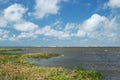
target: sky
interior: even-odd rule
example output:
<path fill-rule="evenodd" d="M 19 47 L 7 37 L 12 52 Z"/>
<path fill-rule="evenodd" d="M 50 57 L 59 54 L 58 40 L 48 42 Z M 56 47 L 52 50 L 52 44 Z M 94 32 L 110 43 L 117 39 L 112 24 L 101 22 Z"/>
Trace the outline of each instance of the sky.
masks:
<path fill-rule="evenodd" d="M 78 46 L 82 47 L 89 46 L 120 46 L 120 0 L 0 0 L 0 46 Z"/>

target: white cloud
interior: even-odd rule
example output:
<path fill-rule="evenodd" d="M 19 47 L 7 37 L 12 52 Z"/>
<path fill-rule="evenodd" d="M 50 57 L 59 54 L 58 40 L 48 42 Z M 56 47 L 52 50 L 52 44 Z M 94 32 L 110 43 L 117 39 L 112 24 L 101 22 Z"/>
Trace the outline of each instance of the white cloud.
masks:
<path fill-rule="evenodd" d="M 53 23 L 52 26 L 57 26 L 61 24 L 61 21 L 57 21 Z"/>
<path fill-rule="evenodd" d="M 76 23 L 67 23 L 64 28 L 63 30 L 57 30 L 53 28 L 49 25 L 42 28 L 38 28 L 38 27 L 31 29 L 33 28 L 27 27 L 25 27 L 27 28 L 22 30 L 20 29 L 17 30 L 23 31 L 27 31 L 29 32 L 24 32 L 19 35 L 18 36 L 19 40 L 21 38 L 37 38 L 35 37 L 40 36 L 42 35 L 48 37 L 54 37 L 60 39 L 70 39 L 72 37 L 79 37 L 79 38 L 83 37 L 90 38 L 98 40 L 114 40 L 116 39 L 117 41 L 118 33 L 114 31 L 116 30 L 120 30 L 119 26 L 119 22 L 118 24 L 116 17 L 114 18 L 110 18 L 110 19 L 104 16 L 102 16 L 98 14 L 93 14 L 91 17 L 84 21 L 81 25 Z M 25 26 L 24 24 L 22 25 L 22 24 L 18 27 L 21 28 L 21 26 Z M 28 29 L 30 28 L 31 30 Z"/>
<path fill-rule="evenodd" d="M 69 39 L 70 38 L 70 34 L 66 32 L 62 31 L 58 31 L 53 29 L 49 26 L 45 26 L 45 27 L 37 31 L 36 30 L 36 34 L 47 36 L 54 37 L 60 39 Z"/>
<path fill-rule="evenodd" d="M 60 39 L 69 39 L 73 37 L 77 37 L 82 38 L 80 37 L 90 38 L 98 40 L 118 40 L 119 37 L 120 39 L 119 33 L 120 35 L 119 29 L 120 31 L 120 25 L 118 20 L 120 19 L 120 18 L 115 17 L 117 16 L 111 18 L 99 15 L 100 14 L 94 14 L 89 18 L 82 23 L 69 23 L 65 24 L 65 26 L 62 25 L 62 22 L 58 21 L 57 21 L 51 25 L 46 26 L 42 28 L 39 28 L 39 26 L 35 24 L 24 19 L 23 17 L 27 9 L 22 6 L 23 5 L 18 4 L 14 4 L 10 6 L 3 11 L 2 15 L 0 15 L 0 40 L 10 40 L 12 41 L 21 39 L 26 38 L 36 38 L 39 36 L 52 37 Z M 36 10 L 34 14 L 36 17 L 41 18 L 45 17 L 47 15 L 53 14 L 57 14 L 59 10 L 60 6 L 57 4 L 59 4 L 61 0 L 42 0 L 36 0 L 36 4 L 35 9 Z M 13 23 L 9 26 L 14 26 L 10 28 L 17 30 L 19 34 L 15 34 L 14 32 L 10 31 L 3 30 L 3 28 L 7 28 L 6 27 L 9 23 Z M 109 2 L 109 7 L 113 8 L 110 4 L 114 2 L 110 2 L 111 0 Z M 61 27 L 63 29 L 57 29 Z M 116 8 L 115 5 L 114 7 Z M 62 0 L 63 1 L 65 0 Z M 118 9 L 118 6 L 117 7 Z M 13 36 L 10 36 L 11 35 Z"/>
<path fill-rule="evenodd" d="M 67 31 L 71 30 L 76 28 L 76 24 L 72 23 L 67 23 L 64 30 Z"/>
<path fill-rule="evenodd" d="M 10 36 L 8 40 L 11 41 L 17 41 L 18 40 L 15 34 L 14 33 L 11 37 Z"/>
<path fill-rule="evenodd" d="M 80 26 L 80 24 L 76 23 L 67 23 L 64 28 L 64 30 L 63 28 L 64 32 L 69 34 L 69 37 L 79 36 L 75 33 L 78 31 L 78 30 Z M 78 33 L 80 37 L 80 35 L 82 34 Z"/>
<path fill-rule="evenodd" d="M 20 23 L 16 23 L 14 26 L 15 29 L 19 31 L 33 31 L 37 29 L 38 27 L 39 26 L 31 22 L 22 22 Z"/>
<path fill-rule="evenodd" d="M 98 30 L 97 29 L 102 27 L 104 23 L 107 19 L 106 17 L 98 15 L 99 14 L 93 14 L 90 18 L 83 22 L 84 23 L 80 25 L 82 26 L 80 26 L 78 31 L 76 35 L 77 36 L 84 37 L 85 36 L 91 32 L 96 31 L 94 30 Z"/>
<path fill-rule="evenodd" d="M 35 9 L 35 13 L 33 14 L 37 17 L 35 18 L 42 18 L 50 14 L 57 14 L 59 9 L 59 5 L 57 4 L 61 1 L 59 0 L 35 0 L 36 2 Z"/>
<path fill-rule="evenodd" d="M 82 24 L 82 29 L 86 31 L 93 31 L 99 27 L 101 27 L 101 25 L 108 19 L 106 17 L 98 15 L 99 14 L 94 14 Z"/>
<path fill-rule="evenodd" d="M 35 34 L 34 33 L 35 30 L 38 29 L 38 25 L 35 24 L 31 22 L 27 21 L 23 18 L 23 16 L 25 13 L 27 9 L 22 6 L 23 5 L 17 4 L 16 3 L 12 5 L 5 9 L 4 9 L 2 14 L 0 14 L 0 28 L 5 28 L 5 29 L 9 28 L 6 26 L 10 24 L 10 28 L 9 26 L 10 29 L 15 29 L 16 31 L 20 31 L 20 34 L 16 34 L 10 30 L 11 31 L 8 31 L 0 29 L 0 40 L 5 40 L 16 41 L 22 38 L 34 38 L 38 36 Z"/>
<path fill-rule="evenodd" d="M 3 18 L 5 17 L 0 16 L 0 29 L 2 27 L 6 27 L 8 22 L 6 22 L 8 21 Z"/>
<path fill-rule="evenodd" d="M 37 35 L 33 33 L 35 32 L 30 32 L 26 33 L 24 32 L 17 36 L 18 39 L 25 38 L 36 38 L 37 36 Z"/>
<path fill-rule="evenodd" d="M 105 40 L 114 41 L 119 40 L 118 37 L 119 39 L 119 34 L 120 26 L 119 28 L 120 25 L 117 18 L 116 17 L 112 18 L 109 19 L 109 18 L 102 16 L 101 16 L 97 14 L 93 14 L 90 18 L 83 22 L 83 24 L 81 24 L 81 25 L 76 35 L 75 33 L 75 36 L 79 37 L 83 37 L 90 38 L 98 40 Z"/>
<path fill-rule="evenodd" d="M 37 38 L 37 37 L 42 35 L 48 37 L 52 37 L 60 39 L 61 40 L 68 39 L 72 36 L 68 33 L 63 31 L 59 31 L 51 28 L 51 26 L 46 26 L 44 27 L 40 29 L 40 28 L 35 29 L 37 30 L 32 31 L 27 29 L 25 30 L 26 29 L 21 30 L 21 28 L 18 30 L 23 31 L 24 30 L 28 32 L 21 32 L 20 34 L 16 35 L 14 35 L 10 38 L 8 38 L 12 41 L 13 41 L 25 38 Z"/>
<path fill-rule="evenodd" d="M 7 40 L 15 41 L 13 40 L 17 40 L 23 38 L 35 38 L 39 35 L 50 36 L 48 37 L 53 37 L 61 39 L 66 38 L 64 39 L 69 38 L 70 38 L 70 33 L 69 35 L 68 30 L 73 29 L 72 28 L 72 27 L 69 29 L 67 27 L 69 26 L 66 26 L 66 28 L 64 31 L 53 29 L 52 30 L 51 26 L 47 26 L 44 27 L 40 29 L 39 26 L 31 22 L 27 21 L 23 18 L 23 16 L 27 10 L 27 9 L 22 6 L 23 5 L 17 4 L 16 3 L 3 10 L 3 12 L 1 16 L 2 18 L 0 20 L 1 24 L 0 22 L 0 27 L 5 27 L 10 23 L 12 27 L 11 28 L 16 30 L 20 32 L 20 34 L 16 34 L 11 32 L 9 33 L 13 36 L 7 36 L 10 38 Z M 35 5 L 36 12 L 34 13 L 38 18 L 42 18 L 46 16 L 46 15 L 53 14 L 57 14 L 59 9 L 59 2 L 63 1 L 66 2 L 66 0 L 51 0 L 53 1 L 48 0 L 44 1 L 45 0 L 36 0 L 36 7 Z M 54 24 L 52 26 L 56 26 L 60 24 L 59 20 L 58 22 L 57 22 Z M 70 26 L 71 26 L 73 25 L 71 24 L 67 24 Z M 65 31 L 66 29 L 67 31 Z"/>
<path fill-rule="evenodd" d="M 12 5 L 5 9 L 3 13 L 4 14 L 4 18 L 10 22 L 14 22 L 18 21 L 22 19 L 23 15 L 26 11 L 26 10 L 22 5 L 18 4 L 17 5 L 16 3 Z"/>
<path fill-rule="evenodd" d="M 24 38 L 29 39 L 27 38 L 32 39 L 37 38 L 38 35 L 35 34 L 35 32 L 21 32 L 21 33 L 17 35 L 15 34 L 14 34 L 8 38 L 8 40 L 13 41 L 19 41 L 21 39 L 26 39 Z"/>
<path fill-rule="evenodd" d="M 85 37 L 86 35 L 86 31 L 82 30 L 78 30 L 77 34 L 72 35 L 74 36 L 81 37 Z"/>
<path fill-rule="evenodd" d="M 8 38 L 9 31 L 1 29 L 0 30 L 0 41 L 3 41 L 8 39 L 9 37 Z"/>
<path fill-rule="evenodd" d="M 55 22 L 50 25 L 51 26 L 53 26 L 51 27 L 59 31 L 60 29 L 60 31 L 63 30 L 63 26 L 62 28 L 63 25 L 62 24 L 63 22 L 59 20 L 56 20 Z"/>
<path fill-rule="evenodd" d="M 0 30 L 0 36 L 4 35 L 9 33 L 9 31 L 1 29 Z"/>
<path fill-rule="evenodd" d="M 120 0 L 109 0 L 108 4 L 107 2 L 106 5 L 107 6 L 111 8 L 120 8 Z"/>
<path fill-rule="evenodd" d="M 115 17 L 111 19 L 105 21 L 105 25 L 104 26 L 106 27 L 103 27 L 107 30 L 117 30 L 120 25 L 118 21 L 119 19 L 117 21 L 117 17 Z"/>
<path fill-rule="evenodd" d="M 25 20 L 23 18 L 23 16 L 27 9 L 22 6 L 23 5 L 17 4 L 16 3 L 12 5 L 3 10 L 3 11 L 0 15 L 0 27 L 6 27 L 10 22 L 10 24 L 14 22 L 15 23 Z"/>

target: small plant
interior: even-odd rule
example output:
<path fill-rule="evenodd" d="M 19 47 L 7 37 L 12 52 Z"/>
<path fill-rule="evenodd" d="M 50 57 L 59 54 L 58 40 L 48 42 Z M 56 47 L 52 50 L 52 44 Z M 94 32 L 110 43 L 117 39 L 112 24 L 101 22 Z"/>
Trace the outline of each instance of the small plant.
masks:
<path fill-rule="evenodd" d="M 84 68 L 80 66 L 75 66 L 73 69 L 77 71 L 78 70 L 84 70 Z"/>

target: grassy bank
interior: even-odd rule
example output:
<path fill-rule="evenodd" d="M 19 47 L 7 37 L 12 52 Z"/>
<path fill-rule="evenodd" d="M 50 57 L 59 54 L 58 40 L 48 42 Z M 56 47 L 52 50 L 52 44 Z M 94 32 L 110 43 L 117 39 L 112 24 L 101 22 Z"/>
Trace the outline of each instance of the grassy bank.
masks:
<path fill-rule="evenodd" d="M 6 77 L 9 80 L 100 80 L 101 78 L 101 74 L 92 70 L 84 71 L 85 70 L 72 69 L 72 70 L 64 68 L 58 67 L 60 68 L 50 67 L 40 67 L 32 65 L 26 65 L 28 64 L 23 65 L 7 64 L 1 64 L 0 67 L 0 80 L 5 80 Z"/>
<path fill-rule="evenodd" d="M 0 80 L 100 80 L 102 79 L 102 75 L 99 73 L 93 70 L 87 70 L 87 71 L 80 68 L 82 67 L 78 67 L 71 69 L 70 69 L 59 67 L 60 68 L 56 67 L 42 67 L 29 64 L 27 60 L 30 58 L 36 59 L 56 57 L 61 55 L 57 54 L 38 54 L 40 53 L 32 54 L 2 54 L 1 52 L 0 57 Z"/>
<path fill-rule="evenodd" d="M 22 51 L 24 49 L 20 48 L 0 48 L 0 53 L 10 51 Z"/>
<path fill-rule="evenodd" d="M 59 54 L 44 54 L 36 53 L 22 54 L 11 54 L 13 53 L 9 54 L 7 53 L 4 53 L 0 54 L 0 63 L 10 63 L 14 64 L 12 63 L 24 64 L 22 63 L 26 64 L 24 63 L 29 64 L 27 62 L 29 61 L 26 61 L 30 58 L 39 59 L 46 58 L 47 59 L 48 58 L 60 56 Z"/>

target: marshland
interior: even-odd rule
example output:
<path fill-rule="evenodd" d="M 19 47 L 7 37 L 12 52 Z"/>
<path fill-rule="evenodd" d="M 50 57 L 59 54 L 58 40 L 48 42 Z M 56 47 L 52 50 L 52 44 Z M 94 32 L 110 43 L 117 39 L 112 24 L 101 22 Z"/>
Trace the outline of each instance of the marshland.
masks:
<path fill-rule="evenodd" d="M 75 66 L 70 68 L 68 65 L 68 67 L 60 66 L 46 66 L 38 65 L 38 63 L 36 63 L 36 61 L 39 62 L 45 59 L 46 60 L 57 58 L 63 57 L 65 56 L 60 56 L 64 54 L 54 53 L 44 53 L 46 52 L 40 53 L 29 53 L 29 51 L 24 51 L 26 49 L 20 48 L 0 48 L 0 80 L 102 80 L 103 76 L 101 73 L 93 69 L 85 69 L 79 65 L 77 66 L 76 64 Z M 22 51 L 27 53 L 15 53 L 15 51 Z M 25 48 L 28 50 L 28 49 L 31 50 L 30 48 Z M 31 58 L 33 62 L 31 64 Z M 12 52 L 14 53 L 9 53 L 9 51 Z"/>

